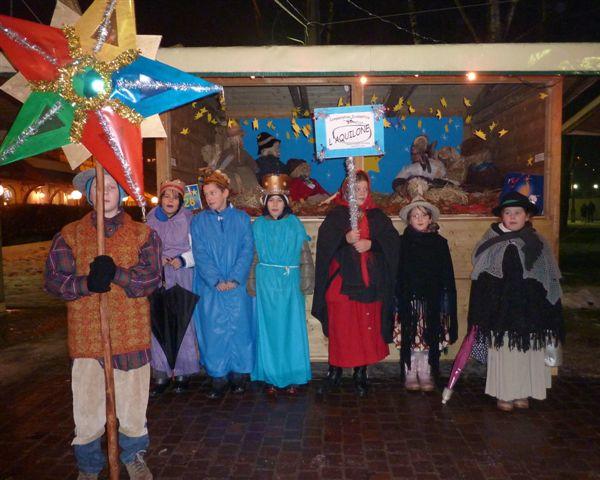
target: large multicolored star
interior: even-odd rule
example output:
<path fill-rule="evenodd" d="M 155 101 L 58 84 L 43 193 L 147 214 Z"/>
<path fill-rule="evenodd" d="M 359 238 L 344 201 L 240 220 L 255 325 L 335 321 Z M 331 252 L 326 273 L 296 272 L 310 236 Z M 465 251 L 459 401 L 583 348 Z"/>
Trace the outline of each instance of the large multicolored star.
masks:
<path fill-rule="evenodd" d="M 141 55 L 136 49 L 135 23 L 132 0 L 96 0 L 74 26 L 66 26 L 61 29 L 0 15 L 0 47 L 14 67 L 28 80 L 31 91 L 0 148 L 0 166 L 79 141 L 126 190 L 140 206 L 144 205 L 142 147 L 140 123 L 143 119 L 209 95 L 221 92 L 221 87 Z"/>

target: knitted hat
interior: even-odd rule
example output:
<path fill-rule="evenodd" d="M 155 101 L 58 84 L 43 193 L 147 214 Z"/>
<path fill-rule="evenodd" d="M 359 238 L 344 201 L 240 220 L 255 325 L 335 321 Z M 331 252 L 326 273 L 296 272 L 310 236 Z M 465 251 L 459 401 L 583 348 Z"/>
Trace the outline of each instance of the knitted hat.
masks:
<path fill-rule="evenodd" d="M 86 196 L 87 202 L 91 205 L 93 205 L 91 198 L 91 188 L 93 181 L 96 177 L 96 168 L 90 168 L 80 172 L 74 177 L 72 182 L 76 190 L 77 190 Z M 121 201 L 127 197 L 127 194 L 123 188 L 115 181 L 117 184 L 119 192 L 119 197 Z M 104 175 L 113 178 L 108 172 L 104 171 Z"/>
<path fill-rule="evenodd" d="M 228 176 L 224 173 L 219 170 L 215 170 L 210 167 L 207 167 L 199 169 L 199 173 L 198 184 L 201 186 L 213 183 L 224 189 L 230 189 L 230 180 Z"/>
<path fill-rule="evenodd" d="M 408 217 L 411 210 L 416 207 L 426 208 L 425 209 L 431 212 L 431 221 L 436 224 L 439 219 L 440 213 L 438 208 L 432 204 L 428 202 L 422 197 L 418 196 L 413 199 L 410 203 L 402 208 L 399 213 L 400 218 L 406 223 L 409 224 Z"/>
<path fill-rule="evenodd" d="M 163 194 L 166 189 L 172 189 L 179 193 L 182 197 L 185 196 L 185 184 L 182 180 L 178 179 L 171 180 L 166 180 L 161 183 L 159 190 L 159 197 Z"/>
<path fill-rule="evenodd" d="M 281 141 L 272 135 L 266 132 L 262 132 L 257 135 L 258 154 L 261 155 L 263 150 L 272 147 L 276 142 L 281 143 Z"/>
<path fill-rule="evenodd" d="M 514 191 L 510 191 L 501 197 L 499 205 L 495 207 L 492 211 L 493 215 L 500 216 L 503 209 L 507 207 L 523 207 L 527 214 L 534 215 L 538 214 L 538 209 L 536 205 L 532 202 L 524 195 L 518 192 Z"/>
<path fill-rule="evenodd" d="M 298 167 L 302 165 L 307 164 L 307 162 L 302 159 L 292 158 L 287 161 L 287 166 L 289 174 L 293 177 L 294 170 Z"/>
<path fill-rule="evenodd" d="M 263 195 L 261 199 L 264 206 L 265 205 L 270 195 L 281 195 L 285 200 L 288 205 L 289 203 L 289 197 L 288 199 L 289 192 L 288 187 L 290 180 L 290 176 L 283 174 L 268 174 L 263 177 L 262 182 Z"/>

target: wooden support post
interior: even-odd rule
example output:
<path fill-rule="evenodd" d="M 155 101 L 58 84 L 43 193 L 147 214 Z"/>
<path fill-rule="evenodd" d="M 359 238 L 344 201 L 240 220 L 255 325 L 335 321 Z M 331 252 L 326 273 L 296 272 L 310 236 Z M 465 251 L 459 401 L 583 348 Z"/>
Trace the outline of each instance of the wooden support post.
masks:
<path fill-rule="evenodd" d="M 106 399 L 106 427 L 108 448 L 109 474 L 110 480 L 119 480 L 119 454 L 115 396 L 114 375 L 112 361 L 112 349 L 110 337 L 108 298 L 106 293 L 100 293 L 100 316 L 103 351 Z M 104 169 L 97 160 L 95 164 L 96 172 L 96 194 L 94 203 L 96 212 L 97 244 L 98 256 L 105 254 L 104 218 Z"/>
<path fill-rule="evenodd" d="M 545 207 L 552 226 L 552 235 L 551 244 L 555 254 L 558 258 L 559 251 L 561 183 L 562 129 L 562 103 L 563 81 L 562 77 L 558 77 L 555 82 L 549 88 L 549 96 L 547 102 L 545 135 L 546 153 L 547 157 L 545 161 L 545 176 L 549 177 L 546 182 Z"/>
<path fill-rule="evenodd" d="M 351 87 L 351 102 L 352 106 L 364 105 L 364 85 L 360 81 L 360 77 L 356 77 Z M 354 161 L 356 169 L 363 170 L 364 168 L 364 156 L 354 156 Z"/>
<path fill-rule="evenodd" d="M 163 181 L 171 179 L 171 125 L 170 112 L 167 112 L 161 115 L 161 119 L 167 135 L 166 138 L 156 138 L 156 161 L 157 191 L 160 187 L 160 185 Z"/>

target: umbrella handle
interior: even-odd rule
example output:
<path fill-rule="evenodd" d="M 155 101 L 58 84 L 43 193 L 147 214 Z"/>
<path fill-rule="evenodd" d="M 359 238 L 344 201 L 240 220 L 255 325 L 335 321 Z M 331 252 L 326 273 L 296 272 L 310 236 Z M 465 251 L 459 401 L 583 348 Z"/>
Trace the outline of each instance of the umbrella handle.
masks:
<path fill-rule="evenodd" d="M 442 398 L 442 404 L 445 405 L 451 399 L 453 392 L 453 390 L 449 388 L 445 387 L 443 391 Z"/>

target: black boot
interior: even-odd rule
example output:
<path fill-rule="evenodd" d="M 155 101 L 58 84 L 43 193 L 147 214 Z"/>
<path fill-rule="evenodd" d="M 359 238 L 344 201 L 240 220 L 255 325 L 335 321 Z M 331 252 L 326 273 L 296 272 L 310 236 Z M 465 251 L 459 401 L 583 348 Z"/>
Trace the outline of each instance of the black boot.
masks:
<path fill-rule="evenodd" d="M 341 383 L 341 379 L 343 371 L 342 367 L 337 367 L 330 365 L 328 372 L 322 384 L 317 391 L 318 395 L 322 395 L 327 393 L 333 389 L 337 389 Z"/>
<path fill-rule="evenodd" d="M 185 375 L 180 375 L 174 378 L 174 392 L 178 394 L 184 393 L 188 390 L 189 386 L 189 380 L 190 382 L 189 376 Z"/>
<path fill-rule="evenodd" d="M 355 387 L 356 392 L 359 397 L 366 397 L 368 394 L 369 386 L 367 374 L 367 366 L 362 366 L 360 367 L 355 367 L 353 376 Z"/>
<path fill-rule="evenodd" d="M 171 379 L 168 377 L 163 377 L 155 380 L 154 387 L 150 391 L 150 397 L 157 397 L 163 393 L 167 390 L 171 383 Z"/>
<path fill-rule="evenodd" d="M 225 394 L 228 386 L 228 382 L 226 377 L 219 377 L 217 378 L 213 378 L 212 381 L 211 389 L 207 395 L 207 398 L 214 400 L 221 399 Z"/>

